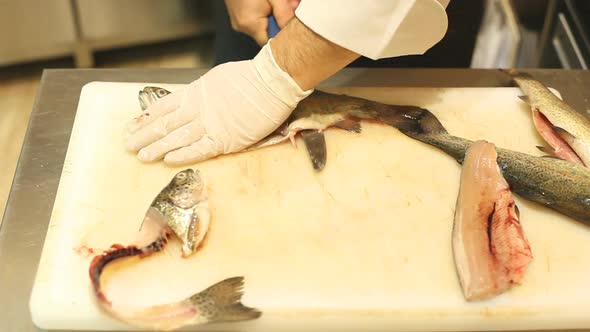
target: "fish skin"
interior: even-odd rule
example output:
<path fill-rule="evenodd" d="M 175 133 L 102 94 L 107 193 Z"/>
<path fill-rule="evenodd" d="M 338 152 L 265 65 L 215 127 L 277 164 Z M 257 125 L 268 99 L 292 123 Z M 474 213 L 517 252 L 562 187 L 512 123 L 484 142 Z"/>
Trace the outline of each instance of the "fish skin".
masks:
<path fill-rule="evenodd" d="M 182 258 L 194 254 L 208 231 L 209 217 L 205 182 L 198 170 L 186 169 L 177 173 L 173 178 L 158 194 L 148 208 L 134 244 L 126 246 L 116 244 L 92 259 L 89 269 L 89 275 L 96 299 L 101 308 L 115 318 L 132 326 L 157 330 L 172 330 L 190 325 L 257 319 L 262 314 L 257 309 L 246 307 L 240 301 L 242 295 L 243 277 L 234 277 L 225 279 L 179 302 L 150 306 L 137 310 L 126 310 L 114 307 L 102 291 L 100 277 L 105 268 L 114 261 L 133 256 L 144 258 L 164 249 L 170 239 L 174 236 L 183 243 Z"/>
<path fill-rule="evenodd" d="M 470 145 L 467 150 L 461 173 L 460 186 L 456 204 L 452 235 L 452 246 L 455 265 L 464 296 L 467 301 L 477 301 L 489 299 L 504 293 L 522 280 L 526 268 L 532 259 L 532 252 L 521 226 L 519 213 L 508 184 L 502 176 L 496 160 L 497 154 L 493 143 L 480 140 Z"/>
<path fill-rule="evenodd" d="M 571 147 L 583 162 L 586 166 L 590 166 L 590 119 L 574 109 L 564 101 L 559 98 L 554 94 L 544 85 L 529 74 L 512 69 L 510 70 L 500 70 L 509 75 L 525 94 L 526 98 L 521 98 L 530 106 L 532 111 L 538 111 L 544 115 L 553 127 L 560 128 L 569 135 L 565 137 L 558 132 L 551 133 L 560 137 L 569 142 Z M 547 140 L 547 136 L 543 137 Z M 558 147 L 553 146 L 554 149 Z"/>
<path fill-rule="evenodd" d="M 512 192 L 528 200 L 538 203 L 590 226 L 590 169 L 586 167 L 562 159 L 538 157 L 519 152 L 501 148 L 497 148 L 497 161 L 503 176 L 509 184 Z M 466 151 L 473 142 L 463 138 L 450 135 L 432 112 L 425 110 L 421 114 L 413 117 L 413 121 L 407 122 L 397 128 L 407 136 L 437 148 L 443 151 L 462 164 Z"/>

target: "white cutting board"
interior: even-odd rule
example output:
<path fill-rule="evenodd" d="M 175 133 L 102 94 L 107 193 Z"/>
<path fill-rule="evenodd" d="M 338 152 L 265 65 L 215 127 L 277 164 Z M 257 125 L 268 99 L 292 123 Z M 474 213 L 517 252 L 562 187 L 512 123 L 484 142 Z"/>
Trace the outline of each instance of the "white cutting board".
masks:
<path fill-rule="evenodd" d="M 522 285 L 494 299 L 477 303 L 466 303 L 461 292 L 452 257 L 451 230 L 461 167 L 445 153 L 401 135 L 395 128 L 365 123 L 362 135 L 335 129 L 327 131 L 328 163 L 322 174 L 315 173 L 300 140 L 298 150 L 288 144 L 222 157 L 191 166 L 200 170 L 209 184 L 212 223 L 205 247 L 189 259 L 182 259 L 175 244 L 165 252 L 140 261 L 130 260 L 107 269 L 104 280 L 107 296 L 119 304 L 149 305 L 180 300 L 226 277 L 245 276 L 244 303 L 264 312 L 256 321 L 205 326 L 199 330 L 254 331 L 344 329 L 371 330 L 456 330 L 590 328 L 590 228 L 548 209 L 517 197 L 523 228 L 533 250 L 534 260 L 527 270 Z M 31 300 L 32 318 L 39 327 L 49 329 L 135 330 L 103 314 L 95 304 L 89 285 L 88 266 L 91 258 L 74 252 L 81 244 L 98 249 L 131 242 L 152 199 L 180 168 L 168 168 L 161 163 L 143 164 L 124 150 L 123 123 L 140 113 L 137 92 L 147 84 L 94 82 L 84 86 Z M 544 144 L 533 128 L 528 109 L 517 97 L 521 92 L 515 88 L 342 88 L 326 90 L 390 103 L 418 105 L 430 109 L 451 133 L 470 139 L 488 139 L 499 146 L 541 156 L 534 146 Z M 174 90 L 177 86 L 153 83 Z"/>

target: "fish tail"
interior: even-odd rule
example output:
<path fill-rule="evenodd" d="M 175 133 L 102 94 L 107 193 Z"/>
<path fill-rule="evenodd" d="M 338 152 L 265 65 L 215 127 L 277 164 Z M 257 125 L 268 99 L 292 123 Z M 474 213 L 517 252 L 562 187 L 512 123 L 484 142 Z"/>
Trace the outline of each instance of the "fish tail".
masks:
<path fill-rule="evenodd" d="M 116 310 L 110 307 L 106 308 L 109 312 L 120 320 L 136 327 L 146 328 L 152 330 L 170 331 L 189 326 L 203 325 L 211 323 L 243 321 L 257 318 L 261 315 L 260 311 L 247 307 L 240 303 L 243 278 L 236 277 L 224 280 L 208 288 L 181 301 L 146 307 L 138 310 L 129 310 L 129 308 L 120 308 Z"/>
<path fill-rule="evenodd" d="M 419 135 L 449 134 L 442 124 L 433 113 L 426 109 L 414 106 L 394 106 L 394 112 L 391 112 L 383 118 L 381 120 L 399 130 L 403 133 L 412 137 Z"/>
<path fill-rule="evenodd" d="M 426 109 L 414 106 L 394 106 L 394 112 L 390 112 L 395 119 L 391 122 L 391 118 L 383 121 L 396 128 L 402 133 L 411 138 L 433 146 L 442 150 L 454 158 L 460 163 L 462 163 L 467 148 L 472 142 L 462 138 L 451 135 L 433 113 Z"/>
<path fill-rule="evenodd" d="M 194 295 L 188 299 L 208 322 L 221 322 L 238 321 L 255 319 L 261 316 L 261 312 L 254 308 L 247 307 L 240 302 L 243 294 L 242 290 L 244 282 L 244 277 L 233 277 L 221 281 Z"/>

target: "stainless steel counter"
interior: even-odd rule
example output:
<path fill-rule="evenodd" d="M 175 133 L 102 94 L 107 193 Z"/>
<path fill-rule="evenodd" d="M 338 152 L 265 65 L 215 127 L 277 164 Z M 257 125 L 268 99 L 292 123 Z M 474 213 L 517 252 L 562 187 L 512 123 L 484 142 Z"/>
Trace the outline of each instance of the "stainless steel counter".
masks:
<path fill-rule="evenodd" d="M 38 331 L 31 321 L 28 305 L 31 290 L 50 217 L 81 89 L 84 84 L 94 81 L 187 83 L 203 74 L 206 70 L 159 69 L 153 70 L 119 70 L 90 69 L 86 70 L 48 70 L 44 72 L 32 113 L 0 231 L 0 331 Z M 320 86 L 350 86 L 373 87 L 393 86 L 432 87 L 486 87 L 509 86 L 509 79 L 500 72 L 492 70 L 446 69 L 345 69 Z M 548 85 L 557 89 L 572 106 L 586 115 L 590 115 L 590 71 L 540 70 L 529 70 L 531 74 Z"/>

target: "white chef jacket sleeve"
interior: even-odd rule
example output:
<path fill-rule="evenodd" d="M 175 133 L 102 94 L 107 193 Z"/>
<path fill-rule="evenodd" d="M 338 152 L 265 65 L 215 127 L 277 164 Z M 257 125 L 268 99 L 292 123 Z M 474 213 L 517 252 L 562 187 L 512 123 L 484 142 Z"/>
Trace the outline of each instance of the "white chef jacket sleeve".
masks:
<path fill-rule="evenodd" d="M 446 8 L 450 0 L 302 0 L 294 13 L 300 21 L 317 34 L 338 45 L 373 60 L 405 55 L 422 54 L 441 40 L 447 31 L 448 23 L 446 12 Z"/>

